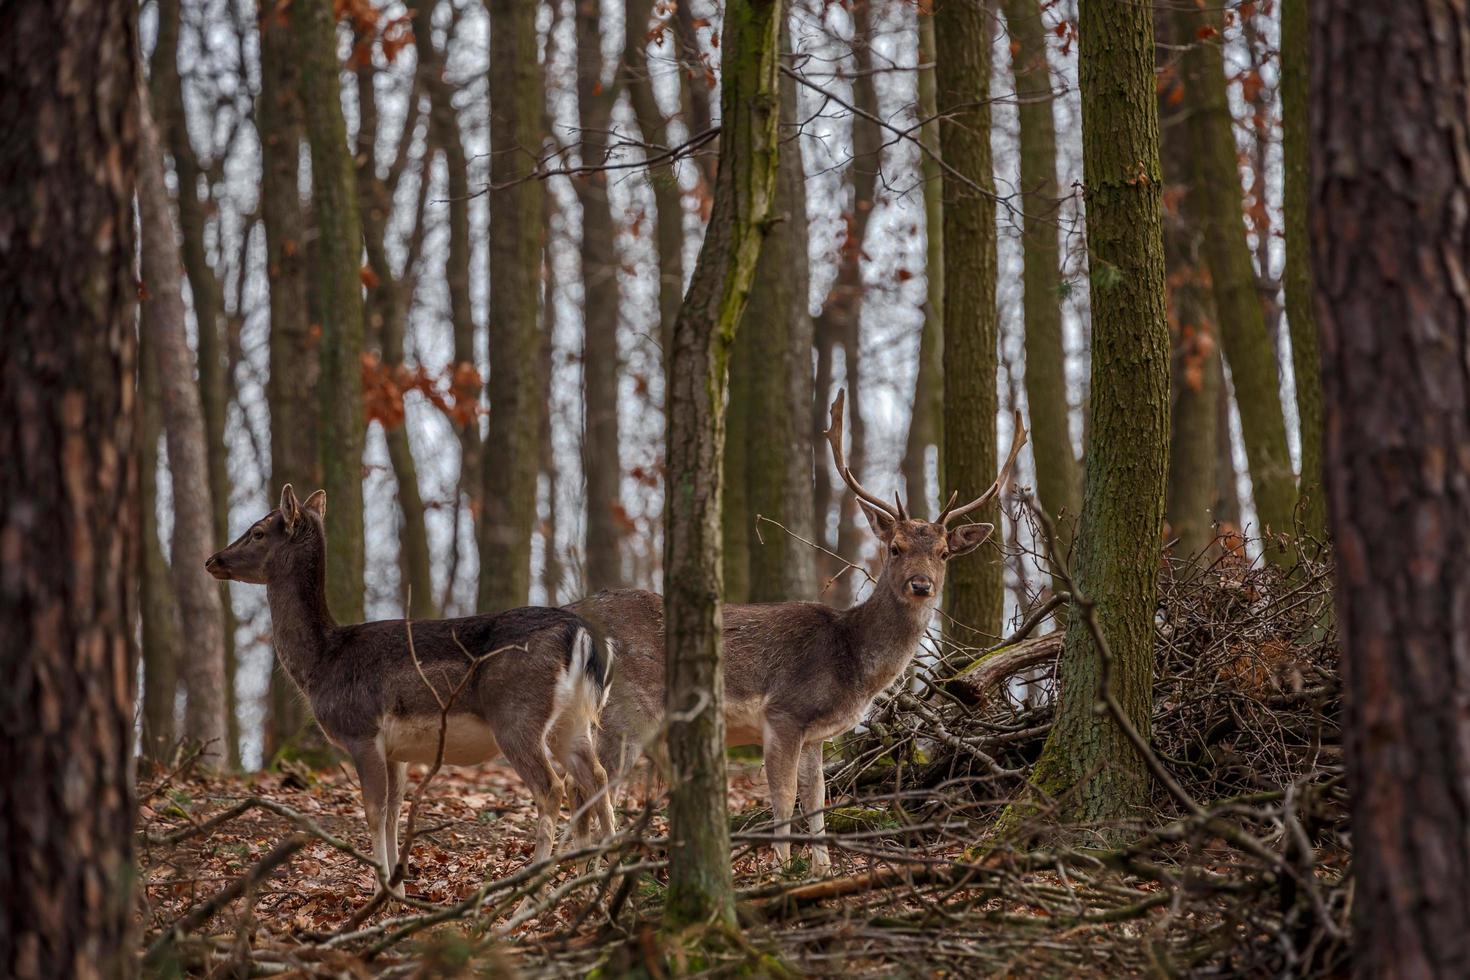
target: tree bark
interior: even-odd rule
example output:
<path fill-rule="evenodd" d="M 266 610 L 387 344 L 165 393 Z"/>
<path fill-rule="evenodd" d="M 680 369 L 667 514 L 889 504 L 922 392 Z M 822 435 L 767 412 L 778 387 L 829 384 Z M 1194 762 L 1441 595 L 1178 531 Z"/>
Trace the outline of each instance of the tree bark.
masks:
<path fill-rule="evenodd" d="M 6 55 L 0 68 L 0 271 L 0 315 L 6 338 L 0 349 L 0 584 L 0 727 L 0 768 L 7 785 L 0 799 L 0 975 L 19 979 L 128 976 L 136 974 L 132 922 L 134 791 L 135 586 L 140 568 L 133 198 L 139 97 L 136 8 L 129 3 L 20 4 L 6 9 Z"/>
<path fill-rule="evenodd" d="M 1322 393 L 1317 324 L 1313 312 L 1312 250 L 1308 220 L 1309 181 L 1308 160 L 1309 123 L 1307 106 L 1311 48 L 1306 0 L 1282 0 L 1280 11 L 1281 22 L 1280 57 L 1283 149 L 1284 221 L 1286 260 L 1283 276 L 1287 322 L 1290 333 L 1301 451 L 1301 472 L 1297 507 L 1305 532 L 1319 538 L 1326 533 L 1326 498 L 1322 486 Z"/>
<path fill-rule="evenodd" d="M 1038 0 L 1005 0 L 1006 21 L 1012 46 L 1012 70 L 1019 106 L 1019 155 L 1024 257 L 1023 277 L 1025 338 L 1025 386 L 1032 434 L 1038 499 L 1065 540 L 1059 542 L 1065 550 L 1070 544 L 1069 530 L 1081 507 L 1081 472 L 1071 442 L 1064 351 L 1062 337 L 1060 252 L 1058 238 L 1059 192 L 1056 174 L 1056 138 L 1052 96 L 1052 76 L 1047 58 L 1046 37 Z"/>
<path fill-rule="evenodd" d="M 185 307 L 180 279 L 181 259 L 165 181 L 163 151 L 145 102 L 140 105 L 137 192 L 141 238 L 141 277 L 152 351 L 157 360 L 162 415 L 169 460 L 174 507 L 170 569 L 183 635 L 189 638 L 190 650 L 180 663 L 187 696 L 183 737 L 202 746 L 200 760 L 207 765 L 220 766 L 229 762 L 224 631 L 218 585 L 202 570 L 205 559 L 215 550 L 204 418 L 187 338 Z"/>
<path fill-rule="evenodd" d="M 364 548 L 362 466 L 364 428 L 361 380 L 364 314 L 362 291 L 363 245 L 353 160 L 348 144 L 341 102 L 341 82 L 333 4 L 326 0 L 295 0 L 286 13 L 296 36 L 301 96 L 312 161 L 313 215 L 316 225 L 322 319 L 319 396 L 321 464 L 327 498 L 327 595 L 329 607 L 338 621 L 354 623 L 364 619 Z"/>
<path fill-rule="evenodd" d="M 664 574 L 667 675 L 668 740 L 672 777 L 670 784 L 670 867 L 664 917 L 671 930 L 702 923 L 735 927 L 729 848 L 724 747 L 721 609 L 722 578 L 720 528 L 724 406 L 729 352 L 750 292 L 776 192 L 779 117 L 778 58 L 782 5 L 778 0 L 726 0 L 722 33 L 721 137 L 713 210 L 691 284 L 675 325 L 668 381 L 667 496 Z"/>
<path fill-rule="evenodd" d="M 935 6 L 937 100 L 941 113 L 940 132 L 943 157 L 949 168 L 943 177 L 944 297 L 944 463 L 941 498 L 954 491 L 971 498 L 991 483 L 997 471 L 997 373 L 996 240 L 990 124 L 990 85 L 993 18 L 987 0 L 944 0 Z M 998 532 L 977 554 L 950 566 L 945 591 L 945 604 L 955 641 L 980 647 L 1000 635 L 1004 608 L 1004 570 L 997 542 L 1004 538 Z M 999 498 L 975 513 L 973 520 L 1001 527 Z"/>
<path fill-rule="evenodd" d="M 918 10 L 919 62 L 930 67 L 920 70 L 918 78 L 918 110 L 922 124 L 920 139 L 927 150 L 920 157 L 926 232 L 926 299 L 910 425 L 902 464 L 909 512 L 918 519 L 934 514 L 927 495 L 926 459 L 929 446 L 943 446 L 943 299 L 944 295 L 943 192 L 942 168 L 934 156 L 941 151 L 935 75 L 936 46 L 933 12 Z M 942 455 L 936 472 L 943 474 Z"/>
<path fill-rule="evenodd" d="M 144 757 L 162 763 L 174 746 L 180 639 L 178 608 L 169 578 L 169 568 L 162 551 L 157 520 L 157 475 L 159 464 L 158 446 L 162 433 L 159 405 L 161 397 L 157 363 L 149 344 L 150 326 L 145 308 L 138 333 L 139 459 L 140 532 L 143 568 L 139 591 L 143 669 L 143 696 L 141 745 Z"/>
<path fill-rule="evenodd" d="M 1470 17 L 1463 7 L 1437 0 L 1393 4 L 1329 1 L 1311 8 L 1310 165 L 1312 255 L 1325 407 L 1324 459 L 1331 530 L 1337 544 L 1336 611 L 1343 651 L 1346 759 L 1352 796 L 1354 973 L 1360 977 L 1458 977 L 1470 963 L 1470 751 L 1470 726 L 1464 706 L 1470 699 L 1470 670 L 1465 657 L 1470 610 L 1470 390 L 1464 353 L 1470 344 L 1470 287 L 1462 274 L 1470 245 L 1463 204 L 1470 194 L 1467 45 Z"/>
<path fill-rule="evenodd" d="M 1092 315 L 1091 443 L 1087 454 L 1083 507 L 1073 579 L 1076 591 L 1089 602 L 1112 655 L 1108 690 L 1140 733 L 1149 737 L 1152 706 L 1153 626 L 1168 450 L 1169 404 L 1169 342 L 1165 308 L 1164 256 L 1160 220 L 1160 176 L 1152 14 L 1148 6 L 1084 0 L 1079 11 L 1079 59 Z M 1032 784 L 1057 803 L 1059 821 L 1095 824 L 1142 816 L 1148 802 L 1147 769 L 1111 716 L 1099 709 L 1103 656 L 1074 604 L 1060 670 L 1062 696 L 1057 718 L 1032 776 Z"/>
<path fill-rule="evenodd" d="M 537 368 L 543 211 L 541 182 L 522 179 L 534 166 L 542 146 L 543 87 L 540 64 L 527 53 L 537 51 L 536 5 L 510 0 L 490 0 L 490 183 L 489 276 L 492 295 L 489 324 L 490 372 L 489 382 L 490 424 L 482 459 L 483 508 L 478 529 L 480 561 L 478 604 L 481 611 L 497 611 L 526 603 L 530 584 L 530 541 L 535 521 L 541 402 Z"/>
<path fill-rule="evenodd" d="M 1191 135 L 1196 193 L 1190 196 L 1201 230 L 1204 254 L 1209 266 L 1224 355 L 1230 367 L 1252 484 L 1260 535 L 1292 534 L 1292 515 L 1297 493 L 1288 450 L 1274 354 L 1268 336 L 1245 230 L 1238 154 L 1226 89 L 1225 71 L 1219 37 L 1223 25 L 1221 9 L 1199 10 L 1180 8 L 1176 13 L 1179 35 L 1189 43 L 1180 63 L 1185 79 L 1185 108 Z M 1289 564 L 1290 551 L 1269 544 L 1264 551 L 1269 561 Z"/>
<path fill-rule="evenodd" d="M 588 591 L 616 588 L 623 584 L 622 541 L 625 517 L 621 504 L 621 468 L 618 413 L 620 364 L 617 334 L 621 315 L 615 225 L 608 196 L 608 174 L 596 171 L 573 179 L 582 214 L 581 252 L 584 331 L 583 357 L 584 391 L 583 465 L 587 488 L 586 569 Z M 582 131 L 578 140 L 583 166 L 606 163 L 613 110 L 619 86 L 602 82 L 601 17 L 599 5 L 583 3 L 576 6 L 577 62 L 577 91 Z"/>

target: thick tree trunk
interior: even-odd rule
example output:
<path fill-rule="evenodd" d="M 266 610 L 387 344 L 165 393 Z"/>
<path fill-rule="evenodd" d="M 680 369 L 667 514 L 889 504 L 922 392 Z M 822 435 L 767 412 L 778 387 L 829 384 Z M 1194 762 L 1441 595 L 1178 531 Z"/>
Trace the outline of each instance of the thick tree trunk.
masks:
<path fill-rule="evenodd" d="M 1292 513 L 1298 493 L 1288 451 L 1276 366 L 1246 238 L 1239 165 L 1220 43 L 1221 8 L 1198 11 L 1181 7 L 1176 13 L 1179 36 L 1189 44 L 1181 60 L 1197 190 L 1190 203 L 1201 230 L 1204 255 L 1209 265 L 1224 355 L 1230 366 L 1256 505 L 1259 535 L 1290 535 L 1293 530 Z M 1270 545 L 1265 549 L 1268 561 L 1289 562 L 1290 551 Z"/>
<path fill-rule="evenodd" d="M 270 318 L 270 377 L 267 389 L 270 412 L 272 492 L 289 482 L 299 490 L 320 488 L 322 482 L 318 443 L 319 420 L 315 396 L 320 375 L 318 337 L 309 319 L 307 225 L 299 189 L 303 119 L 299 91 L 299 65 L 286 12 L 271 0 L 263 0 L 260 21 L 261 86 L 255 109 L 262 153 L 261 210 L 266 239 Z M 268 761 L 293 740 L 317 735 L 302 697 L 278 663 L 272 663 L 263 756 Z"/>
<path fill-rule="evenodd" d="M 139 542 L 133 191 L 138 109 L 136 8 L 129 3 L 81 3 L 16 5 L 5 10 L 6 54 L 0 72 L 0 224 L 0 321 L 5 324 L 0 353 L 0 580 L 1 766 L 7 788 L 0 796 L 0 975 L 24 979 L 127 976 L 135 974 L 132 922 L 135 627 Z"/>
<path fill-rule="evenodd" d="M 955 490 L 968 499 L 990 484 L 997 470 L 997 375 L 996 239 L 990 123 L 991 40 L 994 21 L 986 0 L 946 0 L 935 5 L 936 74 L 942 153 L 949 170 L 943 176 L 944 300 L 944 468 L 940 489 L 942 498 Z M 1004 537 L 997 533 L 978 553 L 949 567 L 944 606 L 952 620 L 951 633 L 958 643 L 981 646 L 1001 633 L 1004 604 L 1004 569 L 997 543 Z M 974 514 L 974 521 L 1001 526 L 999 498 Z M 1050 450 L 1038 443 L 1037 452 Z"/>
<path fill-rule="evenodd" d="M 1462 6 L 1437 0 L 1402 3 L 1329 1 L 1311 9 L 1311 229 L 1326 422 L 1324 454 L 1331 531 L 1337 543 L 1336 611 L 1344 653 L 1345 745 L 1352 793 L 1355 975 L 1366 978 L 1463 977 L 1470 962 L 1470 724 L 1464 707 L 1470 700 L 1470 455 L 1470 391 L 1464 354 L 1470 345 L 1470 288 L 1463 274 L 1470 238 L 1464 218 L 1470 138 L 1465 109 L 1470 90 L 1466 53 L 1470 16 Z"/>
<path fill-rule="evenodd" d="M 1309 180 L 1308 163 L 1309 120 L 1307 111 L 1310 57 L 1307 0 L 1281 0 L 1281 89 L 1284 178 L 1284 221 L 1286 260 L 1283 276 L 1287 319 L 1290 332 L 1301 450 L 1301 471 L 1298 501 L 1299 515 L 1306 533 L 1320 537 L 1326 532 L 1326 497 L 1322 487 L 1322 394 L 1317 326 L 1313 310 L 1312 252 L 1308 219 Z"/>
<path fill-rule="evenodd" d="M 1074 574 L 1075 590 L 1089 602 L 1112 655 L 1108 690 L 1145 739 L 1151 730 L 1153 629 L 1168 450 L 1169 402 L 1169 342 L 1165 308 L 1164 256 L 1160 223 L 1160 176 L 1152 14 L 1147 6 L 1087 0 L 1081 4 L 1079 59 L 1092 316 L 1091 443 L 1086 458 L 1085 491 Z M 1061 666 L 1062 697 L 1058 715 L 1031 780 L 1058 807 L 1059 820 L 1094 824 L 1142 816 L 1148 801 L 1147 769 L 1110 714 L 1098 711 L 1103 664 L 1101 652 L 1074 605 Z"/>
<path fill-rule="evenodd" d="M 926 299 L 910 425 L 903 460 L 904 480 L 910 514 L 921 519 L 933 514 L 926 489 L 926 459 L 929 446 L 941 447 L 944 396 L 943 381 L 943 298 L 944 294 L 943 201 L 942 168 L 932 156 L 940 151 L 940 142 L 935 75 L 936 44 L 932 11 L 918 10 L 919 62 L 930 67 L 921 70 L 918 79 L 918 110 L 922 125 L 920 139 L 928 151 L 920 155 L 926 234 Z M 942 457 L 936 472 L 943 474 Z"/>
<path fill-rule="evenodd" d="M 137 191 L 141 240 L 141 274 L 152 352 L 156 356 L 174 505 L 170 569 L 184 636 L 189 637 L 189 654 L 182 659 L 181 668 L 187 696 L 183 736 L 202 745 L 201 762 L 219 767 L 229 761 L 223 617 L 217 585 L 203 570 L 203 562 L 215 549 L 204 419 L 187 339 L 185 307 L 180 277 L 181 261 L 165 180 L 162 147 L 145 102 L 140 105 Z"/>
<path fill-rule="evenodd" d="M 620 500 L 621 482 L 618 399 L 620 369 L 618 335 L 621 312 L 615 225 L 608 196 L 608 174 L 596 172 L 573 179 L 582 214 L 581 253 L 584 331 L 583 359 L 585 410 L 582 449 L 587 492 L 586 569 L 588 592 L 623 585 L 622 541 L 625 518 Z M 577 60 L 577 88 L 582 131 L 579 138 L 582 165 L 595 166 L 606 162 L 613 109 L 619 87 L 602 82 L 601 17 L 597 3 L 576 5 Z"/>
<path fill-rule="evenodd" d="M 480 561 L 478 607 L 484 612 L 524 605 L 529 593 L 531 536 L 536 516 L 536 488 L 540 454 L 537 446 L 544 409 L 536 367 L 539 348 L 540 271 L 544 218 L 541 182 L 523 179 L 540 155 L 543 106 L 542 67 L 527 53 L 537 51 L 536 5 L 510 0 L 490 0 L 490 183 L 489 275 L 491 294 L 489 330 L 490 372 L 489 382 L 490 424 L 482 458 L 483 507 L 478 530 Z"/>
<path fill-rule="evenodd" d="M 311 147 L 313 202 L 320 282 L 321 324 L 319 407 L 321 422 L 319 448 L 327 500 L 327 597 L 332 614 L 341 622 L 361 622 L 364 608 L 364 547 L 362 470 L 364 431 L 361 381 L 363 342 L 362 239 L 353 158 L 349 150 L 341 103 L 341 83 L 333 5 L 327 0 L 296 0 L 287 11 L 296 37 L 306 134 Z"/>
<path fill-rule="evenodd" d="M 1020 203 L 1024 210 L 1024 263 L 1025 381 L 1039 501 L 1063 536 L 1062 547 L 1070 545 L 1069 530 L 1081 507 L 1081 471 L 1072 448 L 1062 332 L 1060 252 L 1058 238 L 1059 194 L 1056 173 L 1056 137 L 1052 98 L 1052 79 L 1038 0 L 1006 0 L 1005 13 L 1012 49 L 1012 69 L 1019 106 Z"/>
<path fill-rule="evenodd" d="M 749 296 L 776 192 L 780 99 L 777 80 L 782 4 L 777 0 L 726 0 L 722 33 L 721 138 L 713 211 L 688 294 L 676 320 L 668 381 L 670 423 L 667 440 L 667 496 L 664 574 L 667 673 L 668 743 L 672 775 L 670 786 L 670 867 L 664 917 L 670 929 L 710 923 L 733 929 L 735 922 L 730 862 L 725 778 L 721 610 L 722 578 L 720 528 L 724 405 L 729 351 Z"/>
<path fill-rule="evenodd" d="M 139 588 L 142 654 L 144 666 L 141 745 L 145 757 L 162 763 L 175 744 L 175 709 L 178 690 L 178 665 L 180 642 L 178 611 L 160 541 L 156 514 L 157 500 L 158 445 L 162 432 L 159 403 L 161 397 L 157 361 L 149 345 L 150 326 L 146 306 L 138 333 L 139 463 L 140 532 L 143 570 Z"/>

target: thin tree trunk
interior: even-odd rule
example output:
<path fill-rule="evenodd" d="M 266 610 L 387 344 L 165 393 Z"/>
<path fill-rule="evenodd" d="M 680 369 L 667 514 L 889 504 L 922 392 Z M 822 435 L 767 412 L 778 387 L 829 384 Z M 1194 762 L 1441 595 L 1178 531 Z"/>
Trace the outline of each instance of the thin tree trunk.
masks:
<path fill-rule="evenodd" d="M 1465 162 L 1470 156 L 1470 73 L 1465 56 L 1470 16 L 1462 6 L 1437 0 L 1402 3 L 1327 1 L 1311 8 L 1311 228 L 1325 413 L 1324 463 L 1331 531 L 1337 543 L 1336 610 L 1344 656 L 1344 730 L 1354 844 L 1352 920 L 1355 976 L 1367 978 L 1459 977 L 1470 962 L 1470 716 L 1470 672 L 1465 655 L 1470 639 L 1470 398 L 1465 353 L 1470 344 L 1470 288 L 1462 272 L 1470 241 L 1463 210 L 1470 188 Z"/>
<path fill-rule="evenodd" d="M 1197 193 L 1191 196 L 1203 238 L 1203 250 L 1210 269 L 1224 355 L 1230 366 L 1252 483 L 1254 501 L 1261 535 L 1290 535 L 1297 490 L 1288 450 L 1275 359 L 1268 336 L 1245 230 L 1239 166 L 1219 37 L 1223 17 L 1218 7 L 1209 11 L 1180 8 L 1177 12 L 1179 37 L 1191 39 L 1181 64 L 1185 80 L 1185 106 L 1189 121 Z M 1289 562 L 1290 550 L 1267 544 L 1267 559 L 1279 563 Z"/>
<path fill-rule="evenodd" d="M 1238 533 L 1241 529 L 1243 514 L 1239 491 L 1239 472 L 1235 464 L 1234 445 L 1230 423 L 1232 396 L 1225 379 L 1223 358 L 1216 356 L 1213 361 L 1218 397 L 1216 404 L 1216 465 L 1215 469 L 1216 495 L 1214 511 L 1216 522 Z"/>
<path fill-rule="evenodd" d="M 1169 403 L 1169 342 L 1165 308 L 1165 271 L 1160 219 L 1160 176 L 1152 14 L 1148 6 L 1082 0 L 1079 27 L 1079 60 L 1092 316 L 1092 441 L 1086 457 L 1085 491 L 1074 576 L 1075 590 L 1089 602 L 1110 652 L 1108 687 L 1102 692 L 1103 655 L 1074 605 L 1060 669 L 1062 697 L 1056 719 L 1031 780 L 1056 807 L 1057 820 L 1095 824 L 1143 816 L 1148 803 L 1147 769 L 1117 723 L 1097 706 L 1103 692 L 1112 695 L 1143 738 L 1149 737 L 1152 707 L 1153 628 L 1168 451 Z"/>
<path fill-rule="evenodd" d="M 5 558 L 0 580 L 0 717 L 4 718 L 0 763 L 6 787 L 0 798 L 0 975 L 25 980 L 92 975 L 127 977 L 136 973 L 133 913 L 135 623 L 139 544 L 133 191 L 138 109 L 136 8 L 133 4 L 76 2 L 11 5 L 4 12 L 6 53 L 0 72 L 0 223 L 0 321 L 5 324 L 0 359 L 0 548 Z"/>
<path fill-rule="evenodd" d="M 1058 237 L 1059 200 L 1052 79 L 1038 0 L 1006 0 L 1005 13 L 1012 49 L 1012 69 L 1019 107 L 1020 204 L 1023 209 L 1025 360 L 1024 380 L 1033 442 L 1037 493 L 1042 507 L 1053 518 L 1065 548 L 1069 546 L 1071 521 L 1061 519 L 1064 514 L 1075 520 L 1081 505 L 1081 472 L 1071 443 L 1064 352 L 1062 337 L 1060 255 Z"/>
<path fill-rule="evenodd" d="M 1313 312 L 1312 250 L 1308 222 L 1309 175 L 1308 170 L 1308 79 L 1311 54 L 1306 0 L 1281 0 L 1281 92 L 1284 174 L 1284 214 L 1286 261 L 1283 275 L 1287 318 L 1290 332 L 1301 450 L 1301 473 L 1298 502 L 1299 516 L 1307 533 L 1319 538 L 1325 534 L 1326 501 L 1322 486 L 1322 394 L 1317 326 Z"/>
<path fill-rule="evenodd" d="M 301 97 L 312 162 L 313 213 L 319 262 L 321 325 L 319 404 L 321 423 L 319 448 L 326 492 L 331 505 L 327 511 L 327 598 L 332 614 L 341 622 L 360 622 L 364 617 L 364 548 L 362 466 L 364 428 L 361 389 L 361 357 L 363 349 L 362 240 L 353 159 L 348 147 L 341 102 L 340 68 L 333 5 L 327 0 L 295 0 L 287 12 L 297 40 Z"/>
<path fill-rule="evenodd" d="M 581 257 L 583 293 L 584 342 L 582 359 L 585 410 L 582 449 L 587 492 L 586 566 L 588 591 L 616 588 L 623 584 L 622 541 L 625 517 L 621 503 L 621 470 L 618 409 L 620 297 L 616 229 L 608 196 L 608 174 L 595 171 L 572 180 L 582 211 Z M 619 87 L 602 82 L 601 18 L 599 5 L 582 3 L 576 6 L 577 86 L 582 131 L 579 138 L 582 165 L 595 166 L 606 162 L 613 109 Z"/>
<path fill-rule="evenodd" d="M 967 181 L 947 171 L 943 177 L 944 298 L 944 463 L 941 498 L 953 491 L 972 497 L 992 481 L 997 470 L 997 374 L 996 239 L 990 125 L 991 48 L 993 21 L 987 0 L 947 0 L 935 8 L 937 100 L 942 116 L 940 130 L 944 162 Z M 953 564 L 948 573 L 945 603 L 956 641 L 979 646 L 1000 634 L 1004 609 L 1004 571 L 998 533 L 974 557 Z M 975 521 L 1002 526 L 998 499 L 974 514 Z"/>
<path fill-rule="evenodd" d="M 902 463 L 909 512 L 921 520 L 933 513 L 927 494 L 926 459 L 929 446 L 941 447 L 944 398 L 943 375 L 943 298 L 944 294 L 943 193 L 942 169 L 934 156 L 941 150 L 935 76 L 936 45 L 932 11 L 918 10 L 919 62 L 930 67 L 920 70 L 918 78 L 918 112 L 923 125 L 919 137 L 928 151 L 921 155 L 926 236 L 926 299 L 911 419 Z M 942 457 L 935 472 L 943 474 Z"/>
<path fill-rule="evenodd" d="M 272 491 L 288 483 L 302 490 L 319 488 L 322 482 L 318 444 L 319 419 L 314 395 L 320 376 L 318 337 L 312 327 L 308 302 L 308 270 L 315 267 L 309 260 L 307 224 L 300 194 L 300 171 L 303 119 L 299 91 L 299 65 L 286 12 L 271 0 L 263 0 L 260 21 L 261 86 L 255 109 L 262 153 L 261 210 L 266 236 L 270 318 L 268 402 L 270 409 Z M 302 696 L 274 659 L 269 684 L 264 757 L 269 762 L 286 746 L 302 739 L 320 739 Z"/>
<path fill-rule="evenodd" d="M 726 0 L 722 33 L 721 142 L 713 210 L 688 294 L 676 322 L 668 380 L 667 495 L 664 575 L 667 675 L 668 743 L 671 768 L 669 884 L 664 907 L 665 924 L 675 930 L 697 924 L 735 928 L 725 778 L 721 612 L 722 578 L 720 528 L 724 408 L 729 351 L 749 296 L 776 192 L 780 99 L 777 80 L 782 4 L 776 0 Z"/>
<path fill-rule="evenodd" d="M 178 609 L 169 578 L 169 569 L 162 550 L 156 514 L 157 502 L 158 443 L 162 433 L 159 405 L 161 395 L 157 363 L 148 340 L 153 327 L 146 320 L 147 309 L 138 333 L 139 412 L 138 421 L 140 430 L 139 467 L 140 525 L 143 568 L 139 591 L 143 666 L 142 749 L 146 758 L 162 763 L 174 746 L 180 639 Z"/>
<path fill-rule="evenodd" d="M 492 295 L 489 326 L 490 372 L 489 382 L 490 426 L 483 454 L 483 508 L 478 529 L 480 560 L 478 607 L 484 612 L 524 605 L 529 593 L 531 536 L 536 517 L 536 491 L 542 406 L 538 373 L 541 253 L 544 218 L 541 182 L 523 179 L 540 156 L 543 107 L 542 67 L 527 53 L 537 51 L 536 5 L 510 0 L 490 0 L 490 183 L 489 276 Z"/>
<path fill-rule="evenodd" d="M 215 550 L 204 422 L 199 392 L 193 381 L 193 361 L 188 347 L 178 245 L 165 182 L 162 147 L 145 103 L 139 106 L 138 197 L 142 279 L 151 343 L 159 374 L 162 416 L 168 452 L 174 507 L 170 569 L 184 636 L 189 637 L 189 652 L 180 665 L 187 695 L 183 737 L 202 745 L 201 761 L 214 767 L 229 763 L 225 688 L 226 668 L 222 611 L 217 585 L 202 573 L 204 560 Z"/>

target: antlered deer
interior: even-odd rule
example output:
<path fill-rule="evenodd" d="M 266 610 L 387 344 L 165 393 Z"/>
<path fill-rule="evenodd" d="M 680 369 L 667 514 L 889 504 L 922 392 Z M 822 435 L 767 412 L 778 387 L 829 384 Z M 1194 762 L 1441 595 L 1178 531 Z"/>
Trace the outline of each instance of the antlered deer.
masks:
<path fill-rule="evenodd" d="M 798 794 L 814 837 L 824 833 L 825 788 L 821 747 L 826 740 L 858 726 L 875 698 L 904 672 L 916 654 L 943 584 L 947 561 L 976 550 L 993 532 L 992 524 L 947 524 L 986 505 L 1003 487 L 1026 437 L 1018 414 L 1011 450 L 994 484 L 979 497 L 957 508 L 955 493 L 934 522 L 910 518 L 899 499 L 892 506 L 866 490 L 847 468 L 842 447 L 844 392 L 832 404 L 828 439 L 839 474 L 855 494 L 883 550 L 883 565 L 872 592 L 862 603 L 841 612 L 819 603 L 729 604 L 723 608 L 726 742 L 729 746 L 762 745 L 778 835 L 787 833 Z M 637 589 L 602 592 L 566 607 L 604 628 L 619 645 L 619 671 L 602 719 L 598 753 L 609 773 L 623 774 L 649 744 L 664 709 L 663 605 L 660 596 Z M 813 867 L 821 873 L 831 866 L 826 846 L 813 845 Z M 774 845 L 779 862 L 789 861 L 790 843 Z"/>
<path fill-rule="evenodd" d="M 564 766 L 579 801 L 600 800 L 594 810 L 605 835 L 615 830 L 604 769 L 597 759 L 592 730 L 609 690 L 612 650 L 585 621 L 561 609 L 527 608 L 449 620 L 412 622 L 395 620 L 338 626 L 328 613 L 325 590 L 326 540 L 324 526 L 325 492 L 318 490 L 300 504 L 289 484 L 282 489 L 279 507 L 253 524 L 239 539 L 207 560 L 206 569 L 217 578 L 266 585 L 275 649 L 284 669 L 305 694 L 325 735 L 350 755 L 359 775 L 375 858 L 388 881 L 397 862 L 397 826 L 410 762 L 433 764 L 440 750 L 441 722 L 449 709 L 443 737 L 443 763 L 465 766 L 504 755 L 529 788 L 539 811 L 534 862 L 550 857 L 564 786 L 552 767 L 552 756 Z M 590 827 L 590 814 L 577 827 L 584 834 Z"/>

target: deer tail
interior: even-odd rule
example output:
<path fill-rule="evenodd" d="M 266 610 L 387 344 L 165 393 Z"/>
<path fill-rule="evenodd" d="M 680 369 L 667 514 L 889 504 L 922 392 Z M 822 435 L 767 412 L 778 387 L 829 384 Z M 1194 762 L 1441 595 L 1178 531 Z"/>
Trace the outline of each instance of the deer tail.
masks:
<path fill-rule="evenodd" d="M 594 719 L 599 716 L 609 697 L 615 651 L 615 641 L 604 636 L 586 623 L 577 626 L 572 645 L 572 652 L 569 665 L 569 673 L 580 700 L 591 709 L 589 713 Z"/>

